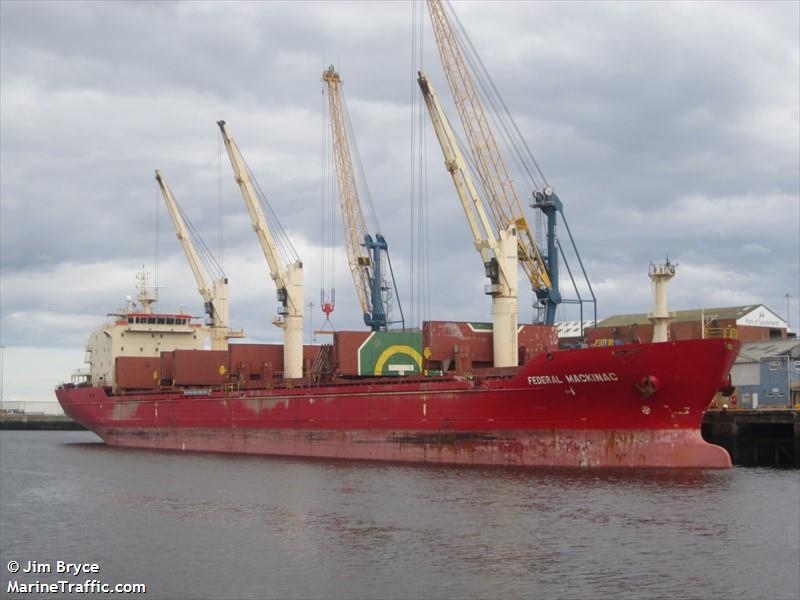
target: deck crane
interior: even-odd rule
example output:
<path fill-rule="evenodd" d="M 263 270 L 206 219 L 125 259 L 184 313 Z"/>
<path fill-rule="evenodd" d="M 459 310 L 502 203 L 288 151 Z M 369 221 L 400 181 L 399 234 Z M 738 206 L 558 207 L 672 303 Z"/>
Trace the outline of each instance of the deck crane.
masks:
<path fill-rule="evenodd" d="M 235 142 L 230 136 L 225 126 L 225 121 L 217 121 L 233 170 L 235 179 L 239 186 L 246 206 L 250 215 L 253 229 L 256 233 L 269 267 L 271 276 L 277 288 L 279 304 L 278 315 L 272 322 L 284 330 L 284 378 L 294 379 L 303 377 L 303 265 L 276 218 L 272 215 L 272 229 L 265 217 L 256 185 Z M 276 242 L 276 237 L 273 230 L 280 235 L 281 247 Z"/>
<path fill-rule="evenodd" d="M 228 350 L 228 339 L 245 337 L 243 331 L 234 331 L 229 328 L 228 280 L 201 239 L 197 236 L 207 258 L 205 269 L 187 226 L 188 221 L 159 170 L 155 170 L 155 176 L 176 230 L 177 237 L 180 241 L 197 283 L 199 293 L 204 300 L 205 310 L 209 318 L 211 329 L 211 350 Z M 216 276 L 213 281 L 213 287 L 208 282 L 207 273 L 213 270 Z"/>
<path fill-rule="evenodd" d="M 441 60 L 467 139 L 481 185 L 497 231 L 501 231 L 510 226 L 517 226 L 518 259 L 531 284 L 540 305 L 545 308 L 545 323 L 553 325 L 556 309 L 562 300 L 558 287 L 558 259 L 555 234 L 555 213 L 560 206 L 560 202 L 548 186 L 536 199 L 536 206 L 542 209 L 548 220 L 548 252 L 546 265 L 523 211 L 518 195 L 502 157 L 492 129 L 455 34 L 450 25 L 441 0 L 426 0 Z"/>
<path fill-rule="evenodd" d="M 365 324 L 373 331 L 385 331 L 389 324 L 400 323 L 404 325 L 403 317 L 385 238 L 376 230 L 372 235 L 368 230 L 362 209 L 357 174 L 353 161 L 354 148 L 350 142 L 349 120 L 341 89 L 341 78 L 332 65 L 322 73 L 322 81 L 327 85 L 331 130 L 346 251 L 349 265 L 361 307 Z M 393 291 L 401 316 L 400 321 L 389 321 L 387 293 Z M 385 277 L 383 255 L 389 268 L 392 281 L 391 289 L 384 281 Z M 361 190 L 362 194 L 369 192 Z"/>
<path fill-rule="evenodd" d="M 445 165 L 453 180 L 473 237 L 473 242 L 481 257 L 491 284 L 486 287 L 486 291 L 492 298 L 494 367 L 518 366 L 517 331 L 517 297 L 518 231 L 517 224 L 513 222 L 499 231 L 497 237 L 482 200 L 469 174 L 466 162 L 436 94 L 425 74 L 420 71 L 418 81 L 438 139 L 445 157 Z"/>

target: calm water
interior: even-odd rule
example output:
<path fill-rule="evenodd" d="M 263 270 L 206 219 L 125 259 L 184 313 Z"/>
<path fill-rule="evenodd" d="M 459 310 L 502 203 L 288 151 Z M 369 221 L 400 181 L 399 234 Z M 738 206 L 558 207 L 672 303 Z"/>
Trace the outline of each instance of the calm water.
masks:
<path fill-rule="evenodd" d="M 0 433 L 0 596 L 7 594 L 9 560 L 48 562 L 99 562 L 101 573 L 67 580 L 79 582 L 95 578 L 107 583 L 146 583 L 146 598 L 461 598 L 465 597 L 540 598 L 800 598 L 800 476 L 797 471 L 737 468 L 726 472 L 589 472 L 433 467 L 175 453 L 112 449 L 88 432 L 5 432 Z M 20 581 L 57 581 L 66 577 L 54 573 L 11 577 Z"/>

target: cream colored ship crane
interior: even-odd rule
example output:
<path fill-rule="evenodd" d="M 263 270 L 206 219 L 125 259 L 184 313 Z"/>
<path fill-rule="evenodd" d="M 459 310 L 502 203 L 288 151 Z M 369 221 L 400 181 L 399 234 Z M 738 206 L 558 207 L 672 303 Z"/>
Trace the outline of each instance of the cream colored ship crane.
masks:
<path fill-rule="evenodd" d="M 540 302 L 548 305 L 548 323 L 552 324 L 555 306 L 561 299 L 554 285 L 523 211 L 518 195 L 500 152 L 479 95 L 440 0 L 428 0 L 427 3 L 441 60 L 467 139 L 494 224 L 494 228 L 501 240 L 515 232 L 518 262 L 525 272 Z M 517 348 L 516 337 L 517 304 L 516 285 L 510 285 L 510 280 L 516 280 L 516 269 L 507 271 L 506 290 L 493 281 L 489 292 L 493 297 L 493 311 L 513 312 L 514 332 L 509 340 L 497 341 L 498 332 L 504 339 L 508 333 L 495 331 L 495 353 L 500 344 L 508 344 L 507 349 L 501 353 L 500 361 L 504 363 L 511 361 L 516 365 Z M 419 82 L 429 110 L 434 119 L 446 125 L 446 119 L 439 106 L 436 119 L 432 111 L 434 104 L 426 91 L 432 89 L 424 74 L 420 73 Z M 444 142 L 437 128 L 437 135 L 445 153 L 447 168 L 457 180 L 445 146 L 457 152 L 457 144 L 451 131 Z M 463 172 L 458 177 L 468 179 L 463 161 L 457 168 Z M 510 327 L 511 315 L 502 317 L 505 327 Z M 456 183 L 463 205 L 465 190 Z M 492 278 L 491 268 L 487 263 L 487 275 Z M 475 202 L 477 195 L 466 198 L 470 202 Z M 495 366 L 507 366 L 498 364 L 498 355 L 495 354 Z"/>
<path fill-rule="evenodd" d="M 341 78 L 332 65 L 322 73 L 322 81 L 326 83 L 329 105 L 331 130 L 346 251 L 349 265 L 365 322 L 374 331 L 386 330 L 388 324 L 403 323 L 402 310 L 388 255 L 388 245 L 383 235 L 376 230 L 373 235 L 369 233 L 362 208 L 353 157 L 348 131 L 348 120 L 341 90 Z M 388 303 L 384 293 L 393 290 L 401 316 L 400 321 L 389 321 Z M 392 288 L 384 284 L 383 259 L 385 254 L 392 281 Z M 367 207 L 371 204 L 367 193 Z"/>
<path fill-rule="evenodd" d="M 228 350 L 228 339 L 244 337 L 244 332 L 230 330 L 229 322 L 228 280 L 221 271 L 213 283 L 213 288 L 208 282 L 208 278 L 196 248 L 191 238 L 181 211 L 170 189 L 160 172 L 156 169 L 155 176 L 169 213 L 175 226 L 176 234 L 182 246 L 198 286 L 198 290 L 204 301 L 206 312 L 210 318 L 211 350 Z"/>
<path fill-rule="evenodd" d="M 288 247 L 289 253 L 281 252 L 269 223 L 264 215 L 256 188 L 237 145 L 227 132 L 224 121 L 217 121 L 233 170 L 235 180 L 239 186 L 246 206 L 250 215 L 253 229 L 256 233 L 278 293 L 278 299 L 281 304 L 278 315 L 272 322 L 284 330 L 284 377 L 291 379 L 303 377 L 303 266 L 287 238 L 283 235 L 283 244 Z M 279 229 L 280 225 L 275 218 L 274 226 Z"/>
<path fill-rule="evenodd" d="M 517 331 L 517 229 L 514 223 L 499 231 L 497 238 L 483 203 L 468 172 L 465 160 L 437 96 L 424 72 L 419 72 L 418 81 L 438 139 L 445 157 L 445 165 L 453 180 L 473 237 L 473 243 L 480 254 L 491 283 L 485 290 L 492 298 L 494 367 L 518 366 Z"/>

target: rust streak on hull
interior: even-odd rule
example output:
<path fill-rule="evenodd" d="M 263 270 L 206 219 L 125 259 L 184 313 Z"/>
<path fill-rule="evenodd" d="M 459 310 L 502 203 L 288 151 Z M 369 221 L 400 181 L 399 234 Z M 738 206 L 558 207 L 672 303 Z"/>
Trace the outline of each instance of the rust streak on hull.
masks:
<path fill-rule="evenodd" d="M 731 460 L 725 449 L 706 443 L 696 431 L 583 431 L 571 430 L 549 431 L 458 433 L 347 431 L 234 429 L 109 429 L 98 429 L 98 434 L 111 446 L 250 454 L 393 461 L 400 462 L 461 464 L 472 465 L 507 465 L 581 467 L 683 467 L 730 468 Z"/>

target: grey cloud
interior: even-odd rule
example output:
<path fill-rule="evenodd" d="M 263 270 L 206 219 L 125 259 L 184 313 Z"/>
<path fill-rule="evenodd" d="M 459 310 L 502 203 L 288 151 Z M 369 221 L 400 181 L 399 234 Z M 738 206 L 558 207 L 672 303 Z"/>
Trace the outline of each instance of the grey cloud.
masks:
<path fill-rule="evenodd" d="M 414 89 L 410 59 L 410 3 L 2 3 L 0 23 L 0 131 L 2 212 L 3 338 L 19 343 L 43 339 L 8 316 L 12 313 L 46 311 L 102 316 L 132 290 L 133 272 L 110 289 L 86 279 L 85 293 L 71 293 L 55 308 L 40 292 L 10 291 L 7 282 L 55 269 L 54 292 L 69 281 L 63 267 L 106 261 L 130 269 L 153 262 L 154 211 L 160 202 L 152 171 L 159 167 L 211 248 L 216 250 L 218 201 L 223 205 L 225 249 L 232 289 L 232 320 L 258 339 L 277 339 L 269 322 L 275 299 L 266 271 L 237 266 L 236 257 L 254 265 L 262 260 L 213 122 L 224 117 L 287 230 L 313 244 L 319 239 L 321 109 L 320 72 L 330 62 L 340 68 L 369 185 L 400 276 L 401 294 L 408 295 L 411 94 Z M 648 309 L 647 263 L 668 253 L 684 265 L 673 284 L 675 308 L 695 306 L 710 298 L 752 298 L 785 313 L 784 293 L 800 296 L 798 256 L 800 165 L 798 6 L 790 3 L 613 4 L 587 3 L 456 3 L 459 14 L 548 177 L 559 193 L 599 296 L 601 315 Z M 433 318 L 490 318 L 480 265 L 427 119 Z M 175 264 L 162 273 L 175 278 L 163 302 L 199 306 L 197 295 L 162 207 L 159 233 L 162 259 Z M 337 327 L 361 327 L 349 273 L 337 280 Z M 448 106 L 450 99 L 427 24 L 424 65 Z M 713 286 L 689 287 L 704 279 L 697 272 L 738 274 L 733 281 L 711 278 Z M 319 282 L 307 275 L 306 301 L 317 303 Z M 58 344 L 74 344 L 79 334 L 72 328 L 56 339 Z M 305 260 L 308 274 L 319 259 L 316 248 Z M 530 290 L 523 290 L 520 305 L 529 306 Z M 683 199 L 704 198 L 695 208 Z M 249 290 L 237 300 L 236 287 Z"/>

